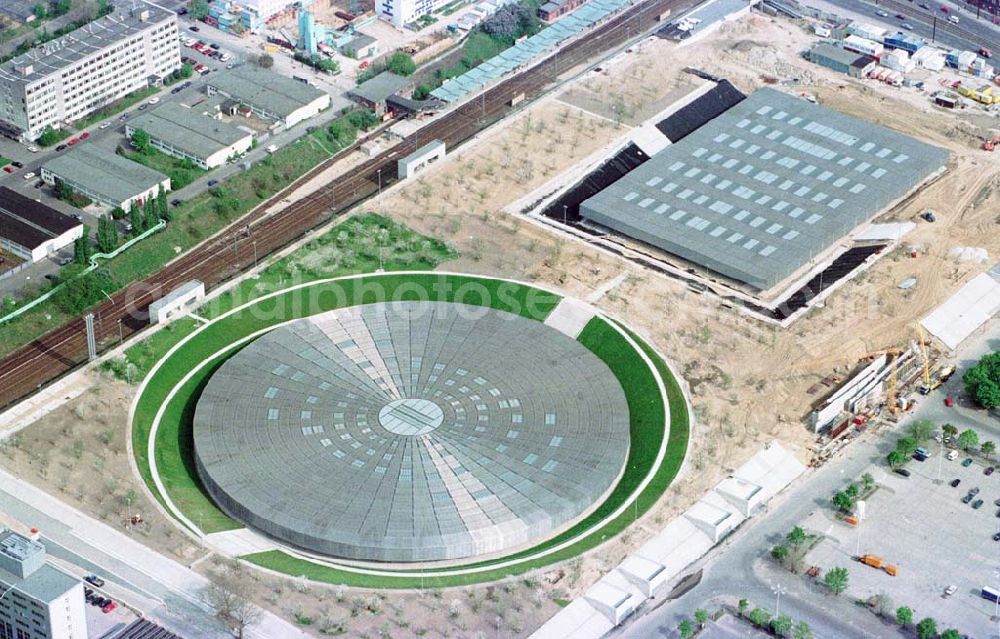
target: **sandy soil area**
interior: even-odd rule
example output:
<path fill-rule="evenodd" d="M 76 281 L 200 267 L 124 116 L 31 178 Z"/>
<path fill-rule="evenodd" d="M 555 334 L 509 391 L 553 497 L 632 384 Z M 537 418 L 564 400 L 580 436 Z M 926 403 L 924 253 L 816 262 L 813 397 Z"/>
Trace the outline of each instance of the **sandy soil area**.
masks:
<path fill-rule="evenodd" d="M 583 299 L 622 272 L 628 276 L 596 303 L 635 326 L 664 353 L 689 390 L 696 418 L 688 465 L 679 480 L 639 524 L 598 550 L 527 580 L 437 593 L 376 593 L 311 586 L 256 573 L 252 577 L 265 604 L 292 619 L 308 619 L 310 631 L 345 632 L 352 636 L 492 636 L 499 620 L 503 634 L 523 637 L 557 609 L 553 600 L 573 597 L 768 441 L 777 438 L 806 460 L 814 438 L 802 421 L 815 398 L 805 390 L 863 352 L 899 345 L 913 336 L 914 323 L 987 265 L 953 258 L 954 248 L 984 248 L 994 261 L 1000 252 L 1000 164 L 997 157 L 979 150 L 976 135 L 989 121 L 980 114 L 943 112 L 929 106 L 926 94 L 853 80 L 804 62 L 799 55 L 810 37 L 793 23 L 754 16 L 725 27 L 709 40 L 683 47 L 659 40 L 542 101 L 463 148 L 410 183 L 387 190 L 381 199 L 383 212 L 425 234 L 447 239 L 463 254 L 444 268 L 544 282 Z M 800 79 L 793 91 L 809 91 L 828 107 L 868 119 L 950 149 L 954 157 L 946 175 L 891 216 L 911 220 L 926 207 L 938 212 L 937 224 L 921 223 L 900 248 L 787 330 L 768 326 L 722 307 L 716 298 L 691 292 L 684 284 L 649 272 L 517 216 L 504 213 L 503 208 L 617 138 L 693 84 L 680 70 L 689 64 L 729 78 L 746 92 L 776 80 Z M 0 463 L 108 522 L 121 517 L 122 495 L 133 486 L 134 507 L 150 514 L 149 544 L 185 558 L 195 552 L 180 533 L 155 516 L 131 477 L 123 449 L 127 405 L 124 385 L 104 379 L 96 388 L 25 431 L 0 454 Z M 907 292 L 895 285 L 914 275 L 920 282 Z M 91 472 L 98 464 L 106 479 L 94 482 Z M 204 561 L 203 570 L 225 570 L 225 566 Z"/>

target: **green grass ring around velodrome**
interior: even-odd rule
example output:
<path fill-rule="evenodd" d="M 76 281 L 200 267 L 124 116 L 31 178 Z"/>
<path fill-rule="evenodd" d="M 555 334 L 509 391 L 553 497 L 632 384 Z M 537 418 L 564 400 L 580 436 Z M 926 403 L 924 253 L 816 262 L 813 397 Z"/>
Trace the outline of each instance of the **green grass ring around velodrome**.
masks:
<path fill-rule="evenodd" d="M 130 439 L 135 467 L 154 499 L 176 520 L 199 536 L 244 527 L 221 511 L 202 488 L 194 468 L 191 421 L 199 393 L 218 366 L 248 342 L 283 323 L 336 308 L 380 301 L 425 299 L 483 305 L 543 322 L 562 299 L 558 294 L 537 287 L 501 279 L 433 272 L 398 273 L 354 276 L 307 283 L 257 298 L 207 323 L 175 345 L 146 376 L 130 409 Z M 656 502 L 680 470 L 688 446 L 689 410 L 679 384 L 655 350 L 623 325 L 597 314 L 584 329 L 577 339 L 607 364 L 621 382 L 629 407 L 631 444 L 625 472 L 610 494 L 595 510 L 567 530 L 532 547 L 500 558 L 424 570 L 371 567 L 338 563 L 335 558 L 312 557 L 291 548 L 242 556 L 244 560 L 269 570 L 324 582 L 357 586 L 405 588 L 454 586 L 489 581 L 525 572 L 583 553 L 622 531 Z"/>

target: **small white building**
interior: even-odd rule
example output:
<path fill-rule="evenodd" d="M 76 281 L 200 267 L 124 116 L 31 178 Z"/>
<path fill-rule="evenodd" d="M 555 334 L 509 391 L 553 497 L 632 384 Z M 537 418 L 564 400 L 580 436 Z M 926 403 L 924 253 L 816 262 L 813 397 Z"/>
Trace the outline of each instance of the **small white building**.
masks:
<path fill-rule="evenodd" d="M 892 49 L 884 54 L 880 61 L 886 67 L 900 72 L 907 73 L 911 71 L 916 67 L 916 63 L 910 57 L 909 53 L 902 49 Z"/>
<path fill-rule="evenodd" d="M 854 35 L 866 39 L 878 42 L 882 42 L 888 33 L 887 29 L 875 26 L 869 23 L 853 22 L 848 25 L 846 30 L 849 35 Z"/>
<path fill-rule="evenodd" d="M 939 71 L 943 70 L 946 64 L 946 53 L 938 48 L 931 46 L 923 46 L 916 51 L 910 59 L 921 68 L 933 71 Z"/>
<path fill-rule="evenodd" d="M 844 49 L 875 57 L 881 56 L 884 50 L 882 43 L 872 40 L 854 35 L 850 35 L 843 40 Z"/>
<path fill-rule="evenodd" d="M 406 179 L 412 176 L 426 166 L 446 156 L 446 146 L 444 142 L 439 140 L 434 140 L 418 149 L 404 158 L 398 160 L 398 177 L 401 179 Z"/>
<path fill-rule="evenodd" d="M 204 298 L 206 293 L 204 285 L 200 280 L 193 280 L 183 284 L 162 297 L 151 303 L 148 309 L 149 321 L 151 325 L 166 323 L 183 314 L 190 308 L 194 306 Z"/>

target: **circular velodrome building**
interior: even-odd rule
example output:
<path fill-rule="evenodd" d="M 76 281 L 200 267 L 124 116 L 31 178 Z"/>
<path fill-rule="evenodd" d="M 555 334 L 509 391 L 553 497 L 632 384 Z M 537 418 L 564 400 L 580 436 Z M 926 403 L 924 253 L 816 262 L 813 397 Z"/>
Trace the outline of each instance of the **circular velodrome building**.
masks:
<path fill-rule="evenodd" d="M 197 403 L 193 429 L 197 469 L 210 494 L 230 515 L 277 539 L 314 553 L 364 561 L 397 562 L 452 560 L 509 550 L 551 534 L 586 512 L 613 488 L 623 470 L 629 448 L 629 413 L 624 393 L 612 370 L 580 343 L 543 323 L 483 307 L 441 302 L 399 302 L 348 307 L 284 324 L 258 338 L 229 359 L 212 375 Z"/>

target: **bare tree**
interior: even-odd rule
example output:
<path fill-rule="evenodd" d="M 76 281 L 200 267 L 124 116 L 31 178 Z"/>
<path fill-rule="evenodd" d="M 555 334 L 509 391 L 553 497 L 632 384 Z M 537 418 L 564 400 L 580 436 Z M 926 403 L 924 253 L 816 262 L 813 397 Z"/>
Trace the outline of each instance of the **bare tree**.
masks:
<path fill-rule="evenodd" d="M 259 621 L 263 611 L 254 604 L 252 596 L 252 586 L 248 579 L 237 574 L 233 570 L 225 573 L 212 573 L 211 578 L 211 584 L 206 588 L 205 599 L 216 611 L 216 616 L 232 630 L 234 636 L 243 639 L 245 630 Z"/>

